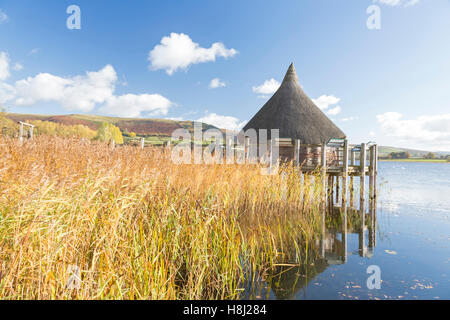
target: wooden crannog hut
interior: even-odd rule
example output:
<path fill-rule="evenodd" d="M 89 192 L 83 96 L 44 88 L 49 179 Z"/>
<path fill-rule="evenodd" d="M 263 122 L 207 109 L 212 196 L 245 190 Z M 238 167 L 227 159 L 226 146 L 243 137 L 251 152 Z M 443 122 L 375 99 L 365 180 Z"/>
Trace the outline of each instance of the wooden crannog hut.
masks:
<path fill-rule="evenodd" d="M 299 82 L 293 62 L 289 67 L 280 87 L 270 99 L 249 122 L 245 127 L 244 131 L 251 129 L 267 129 L 268 133 L 268 139 L 270 140 L 270 129 L 279 129 L 279 135 L 278 144 L 279 150 L 279 156 L 281 160 L 297 160 L 301 164 L 305 164 L 316 165 L 320 163 L 321 149 L 324 143 L 328 143 L 332 139 L 345 139 L 346 135 L 324 114 L 304 92 Z M 327 159 L 329 164 L 337 160 L 337 154 L 334 149 L 329 149 L 327 153 Z"/>
<path fill-rule="evenodd" d="M 269 153 L 271 166 L 279 161 L 293 161 L 305 173 L 315 172 L 319 169 L 322 173 L 323 190 L 328 189 L 328 194 L 335 194 L 337 203 L 341 197 L 341 206 L 346 209 L 348 178 L 350 176 L 350 206 L 353 207 L 354 181 L 355 176 L 360 176 L 360 210 L 364 211 L 365 177 L 369 175 L 369 195 L 371 207 L 376 196 L 376 181 L 378 152 L 377 145 L 373 142 L 356 145 L 349 145 L 346 135 L 323 113 L 305 93 L 299 83 L 294 65 L 291 63 L 280 87 L 270 99 L 249 122 L 242 131 L 245 142 L 244 148 L 247 160 L 254 156 L 253 144 L 270 144 Z M 266 129 L 267 141 L 257 141 L 262 138 L 258 135 L 256 141 L 251 141 L 252 128 L 257 131 Z M 279 129 L 279 137 L 271 137 L 271 129 Z M 278 149 L 278 159 L 275 159 L 273 151 Z M 268 154 L 258 154 L 257 157 L 262 158 Z M 328 199 L 333 204 L 333 197 L 329 195 Z"/>

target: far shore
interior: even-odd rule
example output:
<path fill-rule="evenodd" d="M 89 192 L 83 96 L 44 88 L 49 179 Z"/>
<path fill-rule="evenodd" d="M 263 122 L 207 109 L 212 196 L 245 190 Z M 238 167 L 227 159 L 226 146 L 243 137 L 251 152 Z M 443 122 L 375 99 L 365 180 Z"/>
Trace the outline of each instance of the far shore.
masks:
<path fill-rule="evenodd" d="M 425 159 L 414 158 L 410 159 L 379 159 L 379 161 L 390 162 L 413 162 L 440 163 L 446 163 L 450 164 L 446 159 Z"/>

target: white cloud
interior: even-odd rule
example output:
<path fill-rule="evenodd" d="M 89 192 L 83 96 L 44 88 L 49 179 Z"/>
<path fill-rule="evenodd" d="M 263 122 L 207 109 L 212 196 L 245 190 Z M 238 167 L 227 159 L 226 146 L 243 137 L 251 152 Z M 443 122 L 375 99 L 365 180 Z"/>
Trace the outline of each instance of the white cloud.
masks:
<path fill-rule="evenodd" d="M 237 131 L 241 130 L 245 125 L 248 121 L 241 121 L 237 118 L 229 116 L 227 116 L 219 115 L 215 113 L 211 113 L 199 119 L 197 119 L 197 121 L 206 123 L 217 127 L 222 129 L 226 129 L 230 130 Z"/>
<path fill-rule="evenodd" d="M 213 89 L 216 88 L 225 87 L 226 85 L 226 83 L 221 81 L 219 78 L 215 78 L 213 79 L 212 79 L 209 85 L 209 87 Z"/>
<path fill-rule="evenodd" d="M 414 144 L 418 146 L 439 149 L 445 149 L 450 150 L 450 114 L 432 115 L 428 115 L 420 116 L 416 119 L 404 120 L 402 114 L 395 112 L 388 112 L 377 116 L 377 120 L 381 126 L 383 133 L 388 136 L 398 138 L 399 141 L 403 143 Z"/>
<path fill-rule="evenodd" d="M 115 83 L 117 80 L 117 75 L 112 65 L 108 65 L 96 72 L 88 72 L 83 76 L 77 76 L 70 78 L 65 78 L 45 73 L 41 73 L 34 77 L 30 77 L 16 82 L 15 86 L 17 93 L 15 104 L 19 106 L 27 106 L 32 105 L 39 101 L 48 102 L 54 101 L 60 103 L 63 108 L 70 110 L 76 110 L 86 112 L 93 110 L 96 104 L 100 104 L 111 98 L 115 89 Z"/>
<path fill-rule="evenodd" d="M 337 106 L 335 107 L 330 109 L 326 111 L 326 114 L 332 116 L 332 115 L 336 115 L 340 113 L 342 110 L 343 109 L 339 106 Z"/>
<path fill-rule="evenodd" d="M 14 99 L 16 93 L 14 87 L 6 83 L 0 81 L 0 103 L 4 103 L 7 101 Z"/>
<path fill-rule="evenodd" d="M 33 55 L 37 54 L 40 50 L 40 48 L 33 48 L 29 53 L 29 55 Z"/>
<path fill-rule="evenodd" d="M 225 58 L 232 57 L 239 52 L 234 49 L 227 49 L 224 44 L 219 42 L 213 43 L 210 48 L 203 48 L 197 43 L 193 42 L 189 36 L 185 34 L 171 33 L 170 36 L 162 37 L 160 44 L 156 45 L 149 53 L 148 59 L 151 63 L 150 68 L 153 70 L 157 70 L 164 69 L 167 74 L 171 75 L 179 69 L 185 70 L 192 64 L 216 61 L 216 57 L 223 57 Z"/>
<path fill-rule="evenodd" d="M 262 85 L 252 87 L 253 92 L 263 95 L 259 97 L 264 97 L 264 98 L 268 97 L 265 95 L 269 95 L 274 93 L 277 91 L 281 84 L 276 80 L 272 78 L 270 80 L 266 80 Z"/>
<path fill-rule="evenodd" d="M 391 6 L 405 6 L 403 7 L 413 6 L 419 2 L 421 0 L 373 0 L 373 2 L 378 3 L 379 3 Z"/>
<path fill-rule="evenodd" d="M 1 8 L 0 11 L 0 24 L 1 24 L 8 21 L 9 18 L 8 17 L 4 11 L 3 12 Z"/>
<path fill-rule="evenodd" d="M 18 71 L 23 70 L 23 68 L 24 68 L 22 64 L 19 63 L 15 63 L 13 67 L 13 70 Z"/>
<path fill-rule="evenodd" d="M 118 80 L 116 72 L 110 64 L 98 71 L 92 72 L 88 72 L 84 75 L 79 75 L 72 77 L 63 77 L 57 76 L 47 73 L 41 73 L 33 77 L 29 77 L 18 81 L 13 85 L 0 81 L 0 102 L 5 102 L 10 101 L 17 106 L 32 106 L 39 102 L 56 102 L 64 108 L 70 110 L 74 110 L 84 112 L 88 112 L 99 106 L 101 112 L 112 115 L 127 117 L 139 117 L 144 113 L 151 115 L 165 115 L 174 104 L 164 97 L 158 94 L 145 94 L 137 95 L 133 94 L 115 95 L 115 85 Z"/>
<path fill-rule="evenodd" d="M 339 114 L 342 110 L 343 109 L 339 106 L 334 106 L 332 109 L 331 107 L 336 104 L 340 101 L 340 98 L 338 98 L 332 95 L 323 95 L 316 99 L 312 99 L 313 102 L 323 111 L 328 115 L 333 116 Z M 343 119 L 343 121 L 349 121 L 349 119 Z"/>
<path fill-rule="evenodd" d="M 142 94 L 140 95 L 130 94 L 111 97 L 101 109 L 99 110 L 104 113 L 124 117 L 141 117 L 145 113 L 149 116 L 165 115 L 173 104 L 170 100 L 158 94 Z"/>
<path fill-rule="evenodd" d="M 313 102 L 322 110 L 326 110 L 331 106 L 337 104 L 340 100 L 340 98 L 338 98 L 332 95 L 328 96 L 327 95 L 323 95 L 316 99 L 312 99 Z"/>
<path fill-rule="evenodd" d="M 353 121 L 358 119 L 358 117 L 351 116 L 351 117 L 342 118 L 341 121 L 344 122 L 348 122 Z"/>
<path fill-rule="evenodd" d="M 6 80 L 10 75 L 10 59 L 7 53 L 5 52 L 0 52 L 0 80 Z"/>

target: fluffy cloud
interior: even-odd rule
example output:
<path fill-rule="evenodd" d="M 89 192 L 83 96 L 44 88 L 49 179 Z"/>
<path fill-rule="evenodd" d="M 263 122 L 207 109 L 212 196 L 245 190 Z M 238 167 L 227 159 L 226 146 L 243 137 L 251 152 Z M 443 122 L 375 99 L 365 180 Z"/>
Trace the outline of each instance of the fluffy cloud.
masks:
<path fill-rule="evenodd" d="M 0 103 L 3 103 L 10 100 L 14 99 L 15 95 L 16 92 L 14 87 L 6 83 L 0 81 Z"/>
<path fill-rule="evenodd" d="M 0 80 L 6 80 L 10 75 L 10 59 L 7 53 L 5 52 L 0 52 Z"/>
<path fill-rule="evenodd" d="M 381 126 L 382 131 L 386 136 L 398 138 L 401 142 L 412 143 L 422 147 L 425 147 L 450 150 L 450 114 L 446 114 L 427 116 L 421 116 L 416 119 L 407 120 L 403 119 L 403 115 L 396 112 L 388 112 L 377 116 L 377 120 Z"/>
<path fill-rule="evenodd" d="M 145 113 L 149 116 L 165 115 L 173 104 L 170 100 L 158 94 L 142 94 L 140 95 L 130 94 L 111 97 L 107 102 L 100 110 L 102 112 L 108 114 L 124 117 L 141 117 Z"/>
<path fill-rule="evenodd" d="M 117 96 L 114 94 L 115 90 L 115 85 L 118 80 L 116 72 L 110 64 L 98 71 L 88 72 L 84 75 L 80 75 L 72 77 L 61 77 L 46 73 L 41 73 L 33 77 L 29 77 L 18 81 L 13 85 L 0 81 L 0 102 L 4 103 L 8 101 L 12 102 L 16 106 L 32 106 L 39 102 L 53 102 L 57 103 L 66 109 L 84 112 L 89 112 L 100 105 L 100 111 L 106 114 L 128 117 L 140 117 L 144 113 L 151 115 L 165 115 L 173 104 L 170 100 L 158 94 L 144 94 L 138 95 L 132 94 L 128 94 Z"/>
<path fill-rule="evenodd" d="M 226 129 L 230 130 L 237 131 L 241 130 L 245 125 L 248 121 L 241 121 L 235 117 L 219 115 L 215 113 L 211 113 L 199 119 L 197 119 L 197 121 L 206 123 L 217 127 L 222 129 Z"/>
<path fill-rule="evenodd" d="M 266 80 L 262 85 L 252 87 L 253 92 L 266 96 L 267 95 L 273 94 L 277 91 L 281 84 L 276 80 L 272 78 L 270 80 Z"/>
<path fill-rule="evenodd" d="M 336 104 L 340 101 L 340 98 L 338 98 L 332 95 L 323 95 L 316 99 L 312 99 L 313 102 L 323 111 L 328 115 L 335 115 L 339 114 L 342 110 L 341 106 L 336 106 L 332 108 L 329 108 L 332 106 Z"/>
<path fill-rule="evenodd" d="M 225 82 L 222 82 L 219 78 L 215 78 L 213 79 L 212 79 L 209 85 L 209 87 L 213 89 L 216 88 L 224 87 L 226 86 Z"/>
<path fill-rule="evenodd" d="M 406 6 L 404 7 L 412 6 L 418 3 L 421 0 L 375 0 L 372 2 L 379 3 L 391 6 Z"/>
<path fill-rule="evenodd" d="M 185 34 L 171 33 L 170 36 L 163 37 L 160 43 L 153 48 L 149 53 L 150 69 L 155 70 L 164 69 L 167 74 L 171 75 L 179 69 L 185 70 L 192 64 L 216 61 L 216 57 L 231 58 L 239 52 L 234 49 L 227 49 L 224 44 L 219 42 L 213 43 L 210 48 L 203 48 L 197 43 L 193 42 L 189 36 Z"/>
<path fill-rule="evenodd" d="M 23 69 L 23 65 L 19 63 L 15 63 L 13 67 L 13 70 L 18 71 L 22 70 Z"/>
<path fill-rule="evenodd" d="M 8 17 L 5 12 L 0 9 L 0 24 L 4 23 L 4 22 L 8 21 Z"/>
<path fill-rule="evenodd" d="M 93 110 L 96 105 L 103 103 L 113 97 L 117 75 L 112 65 L 108 65 L 96 72 L 88 72 L 83 76 L 77 76 L 70 78 L 64 78 L 46 73 L 41 73 L 34 77 L 30 77 L 16 82 L 15 86 L 17 97 L 14 103 L 19 106 L 27 106 L 32 105 L 39 101 L 48 102 L 54 101 L 60 103 L 63 108 L 70 110 L 76 110 L 86 112 Z"/>
<path fill-rule="evenodd" d="M 330 109 L 326 111 L 326 114 L 331 116 L 339 114 L 342 110 L 340 106 L 336 106 L 336 107 Z"/>

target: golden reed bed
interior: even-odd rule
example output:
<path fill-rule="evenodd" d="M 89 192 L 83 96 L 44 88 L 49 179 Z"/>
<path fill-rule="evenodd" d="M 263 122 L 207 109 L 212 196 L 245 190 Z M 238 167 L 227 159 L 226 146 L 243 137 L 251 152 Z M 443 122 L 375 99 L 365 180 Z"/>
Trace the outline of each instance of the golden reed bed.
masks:
<path fill-rule="evenodd" d="M 238 299 L 242 293 L 242 286 L 249 274 L 259 273 L 283 261 L 289 261 L 292 252 L 306 259 L 305 248 L 320 228 L 320 184 L 314 185 L 311 179 L 302 179 L 293 166 L 282 167 L 282 174 L 272 176 L 262 175 L 258 166 L 242 165 L 174 165 L 170 159 L 170 151 L 156 148 L 119 147 L 112 151 L 106 144 L 78 140 L 41 136 L 20 146 L 18 139 L 0 138 L 0 299 Z M 73 270 L 78 270 L 82 281 L 74 288 L 71 281 Z"/>

